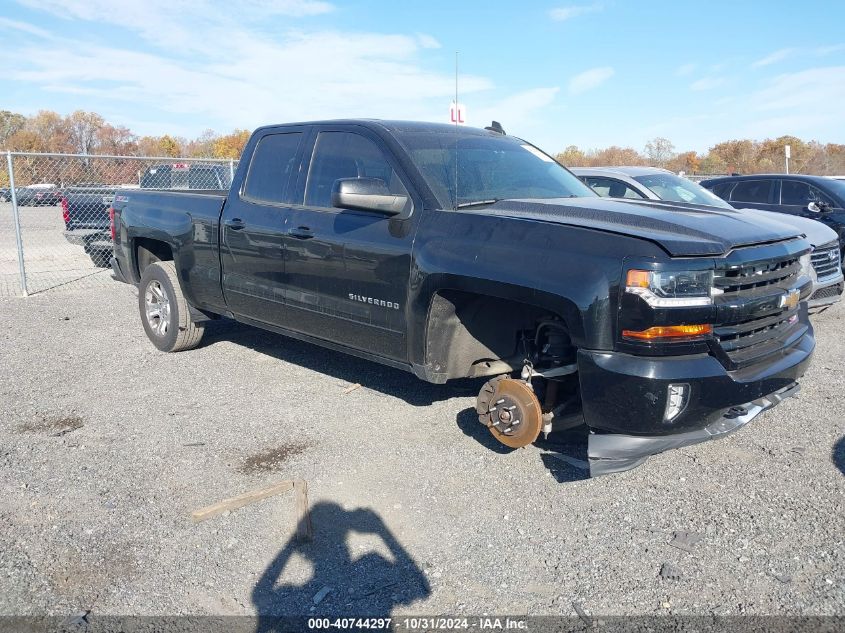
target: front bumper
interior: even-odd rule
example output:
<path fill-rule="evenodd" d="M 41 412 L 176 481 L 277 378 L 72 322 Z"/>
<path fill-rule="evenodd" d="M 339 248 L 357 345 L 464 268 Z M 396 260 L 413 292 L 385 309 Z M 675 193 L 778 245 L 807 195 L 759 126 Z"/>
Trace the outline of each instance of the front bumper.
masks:
<path fill-rule="evenodd" d="M 673 435 L 648 437 L 614 434 L 590 434 L 588 441 L 588 453 L 591 477 L 625 471 L 640 465 L 650 456 L 665 451 L 724 437 L 740 429 L 763 412 L 773 407 L 783 400 L 796 394 L 801 388 L 797 382 L 765 397 L 731 409 L 714 422 L 702 429 Z"/>
<path fill-rule="evenodd" d="M 812 328 L 793 345 L 759 364 L 730 372 L 712 356 L 700 355 L 685 357 L 642 357 L 613 352 L 579 351 L 578 359 L 584 417 L 591 430 L 588 447 L 591 475 L 598 475 L 627 470 L 641 464 L 649 456 L 671 449 L 721 437 L 740 428 L 764 411 L 797 392 L 797 381 L 807 370 L 815 345 Z M 670 385 L 685 385 L 689 393 L 682 411 L 670 420 L 665 420 Z"/>
<path fill-rule="evenodd" d="M 837 302 L 841 299 L 845 285 L 843 281 L 843 276 L 840 274 L 839 276 L 827 281 L 823 282 L 814 281 L 812 294 L 808 300 L 808 309 L 813 312 L 819 311 Z"/>

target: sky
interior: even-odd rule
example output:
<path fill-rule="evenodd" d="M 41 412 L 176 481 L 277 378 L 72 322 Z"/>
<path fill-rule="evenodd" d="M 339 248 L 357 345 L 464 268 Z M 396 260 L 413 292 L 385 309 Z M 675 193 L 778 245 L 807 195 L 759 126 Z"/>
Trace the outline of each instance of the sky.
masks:
<path fill-rule="evenodd" d="M 465 1 L 223 0 L 0 0 L 0 108 L 32 115 L 43 108 L 66 114 L 78 109 L 97 111 L 113 124 L 124 125 L 139 134 L 195 137 L 208 128 L 222 132 L 274 123 L 331 118 L 365 117 L 449 122 L 449 107 L 455 93 L 455 56 L 458 52 L 458 92 L 470 125 L 483 127 L 495 118 L 507 130 L 555 154 L 571 144 L 585 149 L 619 145 L 641 150 L 652 137 L 668 137 L 678 150 L 705 151 L 716 142 L 736 138 L 771 138 L 787 134 L 823 142 L 845 142 L 845 2 L 717 0 L 707 2 L 607 0 L 493 2 Z"/>

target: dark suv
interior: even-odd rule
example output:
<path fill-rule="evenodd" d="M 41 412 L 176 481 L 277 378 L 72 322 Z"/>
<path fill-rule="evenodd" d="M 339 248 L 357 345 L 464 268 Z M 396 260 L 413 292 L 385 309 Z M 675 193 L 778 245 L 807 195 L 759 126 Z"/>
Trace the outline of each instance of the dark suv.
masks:
<path fill-rule="evenodd" d="M 845 181 L 826 177 L 794 174 L 760 174 L 756 175 L 721 177 L 705 180 L 699 183 L 736 207 L 753 208 L 807 217 L 823 222 L 836 231 L 840 241 L 840 251 L 845 239 Z"/>

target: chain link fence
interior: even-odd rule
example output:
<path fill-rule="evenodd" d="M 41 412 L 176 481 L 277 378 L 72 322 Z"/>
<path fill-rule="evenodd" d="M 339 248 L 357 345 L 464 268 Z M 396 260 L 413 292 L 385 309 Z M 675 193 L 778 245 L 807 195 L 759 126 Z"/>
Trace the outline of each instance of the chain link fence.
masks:
<path fill-rule="evenodd" d="M 111 232 L 109 210 L 116 192 L 144 189 L 228 190 L 238 161 L 193 158 L 108 156 L 21 153 L 9 152 L 4 155 L 0 172 L 0 296 L 25 296 L 61 287 L 91 285 L 110 281 Z"/>

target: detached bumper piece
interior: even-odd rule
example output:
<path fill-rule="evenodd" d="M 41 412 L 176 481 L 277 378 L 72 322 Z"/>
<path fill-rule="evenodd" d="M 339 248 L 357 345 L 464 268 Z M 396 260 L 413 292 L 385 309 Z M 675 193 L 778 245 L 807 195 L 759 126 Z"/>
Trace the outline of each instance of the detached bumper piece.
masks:
<path fill-rule="evenodd" d="M 590 434 L 588 441 L 588 455 L 591 477 L 630 470 L 642 464 L 650 456 L 669 450 L 692 445 L 727 436 L 743 427 L 760 414 L 798 392 L 801 386 L 796 382 L 767 396 L 740 406 L 731 407 L 718 419 L 702 429 L 677 434 L 647 437 L 618 434 Z"/>
<path fill-rule="evenodd" d="M 120 261 L 115 257 L 111 257 L 109 261 L 111 267 L 113 272 L 113 277 L 118 281 L 125 283 L 130 283 L 127 277 L 124 273 L 121 267 Z"/>

